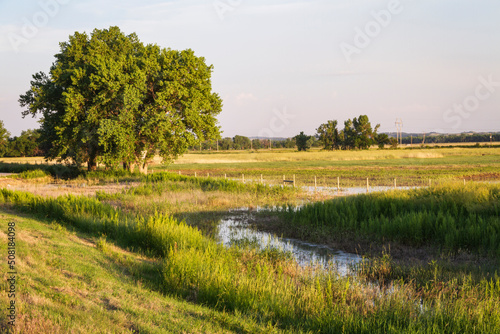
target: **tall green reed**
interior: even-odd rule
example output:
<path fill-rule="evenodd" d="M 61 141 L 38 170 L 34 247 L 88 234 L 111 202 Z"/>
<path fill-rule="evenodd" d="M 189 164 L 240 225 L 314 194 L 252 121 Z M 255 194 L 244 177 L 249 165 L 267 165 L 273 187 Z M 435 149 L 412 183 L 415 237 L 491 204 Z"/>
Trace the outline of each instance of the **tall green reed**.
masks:
<path fill-rule="evenodd" d="M 403 191 L 393 191 L 333 199 L 328 201 L 308 204 L 297 210 L 289 207 L 284 214 L 286 219 L 294 226 L 303 226 L 326 234 L 343 233 L 350 233 L 354 235 L 396 241 L 414 246 L 430 245 L 454 252 L 462 250 L 500 258 L 500 186 L 492 184 L 470 184 L 466 186 L 454 184 Z"/>

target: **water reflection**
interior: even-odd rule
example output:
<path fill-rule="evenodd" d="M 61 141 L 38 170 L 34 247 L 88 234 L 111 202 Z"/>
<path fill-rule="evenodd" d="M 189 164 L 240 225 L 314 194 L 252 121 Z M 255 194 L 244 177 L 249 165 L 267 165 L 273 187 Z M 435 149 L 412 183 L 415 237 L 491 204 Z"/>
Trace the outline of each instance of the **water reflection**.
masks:
<path fill-rule="evenodd" d="M 361 261 L 361 257 L 355 254 L 346 253 L 323 245 L 314 244 L 294 239 L 286 238 L 281 238 L 266 232 L 258 231 L 252 228 L 248 221 L 248 215 L 239 215 L 222 219 L 218 226 L 218 230 L 217 235 L 219 242 L 226 246 L 237 245 L 245 245 L 260 249 L 271 248 L 277 249 L 285 252 L 289 252 L 295 259 L 299 265 L 304 266 L 310 265 L 314 266 L 318 265 L 328 269 L 335 269 L 342 275 L 346 275 L 352 272 L 352 265 L 359 263 Z"/>
<path fill-rule="evenodd" d="M 340 188 L 340 190 L 335 187 L 318 187 L 308 186 L 302 188 L 311 193 L 315 191 L 324 193 L 328 193 L 337 196 L 343 196 L 363 194 L 370 193 L 381 192 L 393 190 L 405 190 L 421 188 L 416 186 L 412 187 L 408 187 L 404 186 L 395 188 L 387 186 L 370 186 L 367 192 L 367 187 L 358 187 Z"/>

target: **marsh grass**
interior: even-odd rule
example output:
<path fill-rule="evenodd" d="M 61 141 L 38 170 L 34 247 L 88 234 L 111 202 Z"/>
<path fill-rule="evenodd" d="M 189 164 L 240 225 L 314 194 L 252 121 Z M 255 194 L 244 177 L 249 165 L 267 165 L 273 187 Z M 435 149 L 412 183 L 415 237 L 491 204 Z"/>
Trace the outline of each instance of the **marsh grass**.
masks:
<path fill-rule="evenodd" d="M 221 217 L 221 211 L 242 207 L 254 208 L 258 206 L 269 205 L 276 203 L 297 203 L 306 195 L 298 189 L 269 186 L 257 184 L 245 184 L 231 180 L 185 176 L 169 173 L 156 173 L 143 178 L 144 182 L 124 189 L 119 192 L 112 193 L 106 192 L 97 192 L 96 196 L 99 200 L 118 206 L 125 211 L 139 213 L 143 215 L 152 215 L 156 212 L 167 213 L 198 227 L 202 228 L 208 222 Z"/>
<path fill-rule="evenodd" d="M 98 238 L 106 234 L 106 242 L 98 241 L 103 245 L 113 241 L 161 258 L 160 271 L 150 271 L 152 288 L 156 287 L 165 293 L 214 308 L 218 312 L 229 312 L 236 315 L 242 314 L 261 323 L 285 329 L 332 333 L 373 333 L 492 332 L 500 326 L 500 285 L 498 278 L 476 283 L 466 281 L 453 283 L 448 291 L 460 290 L 458 294 L 432 293 L 425 295 L 411 283 L 392 281 L 389 286 L 377 287 L 354 277 L 339 277 L 336 273 L 308 268 L 303 269 L 287 258 L 268 252 L 236 247 L 226 248 L 203 236 L 200 231 L 159 213 L 150 217 L 132 216 L 94 199 L 67 196 L 55 199 L 37 197 L 29 194 L 1 190 L 3 204 L 11 203 L 19 210 L 30 212 L 52 219 L 63 225 L 83 231 Z M 94 273 L 88 270 L 82 279 L 102 290 L 103 280 L 93 281 Z M 47 262 L 51 267 L 60 268 L 67 255 Z M 79 307 L 68 302 L 71 307 Z M 439 287 L 437 280 L 433 285 Z"/>
<path fill-rule="evenodd" d="M 458 253 L 462 251 L 500 259 L 500 184 L 491 184 L 471 183 L 465 186 L 461 184 L 444 185 L 404 191 L 393 191 L 348 197 L 308 204 L 297 210 L 290 208 L 286 209 L 285 218 L 291 225 L 301 229 L 306 233 L 324 235 L 355 235 L 359 237 L 374 238 L 380 241 L 395 241 L 412 246 L 433 246 L 445 252 Z"/>
<path fill-rule="evenodd" d="M 105 252 L 98 248 L 99 238 L 95 244 L 92 236 L 53 227 L 61 226 L 56 220 L 50 221 L 27 218 L 0 210 L 0 222 L 15 221 L 17 230 L 16 262 L 18 274 L 16 305 L 18 310 L 15 329 L 9 331 L 5 319 L 6 311 L 4 307 L 9 301 L 7 294 L 0 291 L 0 332 L 21 334 L 48 333 L 283 333 L 272 325 L 258 323 L 256 319 L 239 314 L 219 311 L 166 296 L 159 292 L 161 260 L 127 251 L 106 240 Z M 7 237 L 3 223 L 0 229 L 1 279 L 6 279 Z"/>
<path fill-rule="evenodd" d="M 277 194 L 275 195 L 295 193 L 299 192 L 299 188 L 277 186 L 273 186 L 257 183 L 244 183 L 233 180 L 218 178 L 185 176 L 167 172 L 158 173 L 147 175 L 144 179 L 147 187 L 150 184 L 155 184 L 157 189 L 161 189 L 161 184 L 165 185 L 165 181 L 176 182 L 173 184 L 184 183 L 189 183 L 204 191 L 225 191 L 234 193 L 243 192 L 253 192 L 263 194 Z"/>

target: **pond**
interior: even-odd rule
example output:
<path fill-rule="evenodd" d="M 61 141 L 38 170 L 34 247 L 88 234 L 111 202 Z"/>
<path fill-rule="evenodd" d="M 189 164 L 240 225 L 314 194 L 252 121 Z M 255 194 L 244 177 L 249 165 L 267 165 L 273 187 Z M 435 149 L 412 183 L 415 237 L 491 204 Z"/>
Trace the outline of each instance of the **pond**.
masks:
<path fill-rule="evenodd" d="M 259 249 L 264 249 L 268 247 L 290 253 L 300 266 L 320 266 L 326 269 L 334 269 L 338 271 L 340 275 L 352 274 L 352 266 L 360 262 L 362 258 L 355 254 L 347 253 L 322 245 L 315 244 L 294 239 L 279 237 L 267 232 L 258 231 L 248 222 L 251 214 L 240 209 L 235 211 L 233 215 L 228 216 L 220 221 L 217 231 L 217 238 L 219 242 L 226 246 L 237 245 L 244 245 L 253 247 Z"/>

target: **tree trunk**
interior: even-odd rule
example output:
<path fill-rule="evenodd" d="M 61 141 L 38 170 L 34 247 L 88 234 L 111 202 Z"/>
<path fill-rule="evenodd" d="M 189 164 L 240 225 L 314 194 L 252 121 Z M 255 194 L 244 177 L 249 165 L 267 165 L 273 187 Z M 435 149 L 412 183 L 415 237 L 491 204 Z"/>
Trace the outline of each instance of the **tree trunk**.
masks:
<path fill-rule="evenodd" d="M 135 164 L 134 163 L 130 163 L 128 167 L 129 172 L 132 173 L 133 173 L 135 168 Z"/>
<path fill-rule="evenodd" d="M 148 174 L 148 163 L 146 162 L 142 163 L 144 164 L 139 164 L 139 172 L 143 174 Z"/>
<path fill-rule="evenodd" d="M 124 162 L 123 165 L 123 169 L 127 170 L 131 173 L 133 173 L 135 168 L 135 164 L 133 163 L 128 163 Z"/>
<path fill-rule="evenodd" d="M 97 159 L 96 155 L 91 155 L 88 160 L 87 165 L 88 163 L 88 171 L 96 171 L 97 169 Z"/>

